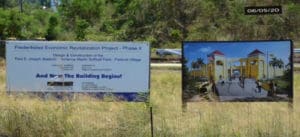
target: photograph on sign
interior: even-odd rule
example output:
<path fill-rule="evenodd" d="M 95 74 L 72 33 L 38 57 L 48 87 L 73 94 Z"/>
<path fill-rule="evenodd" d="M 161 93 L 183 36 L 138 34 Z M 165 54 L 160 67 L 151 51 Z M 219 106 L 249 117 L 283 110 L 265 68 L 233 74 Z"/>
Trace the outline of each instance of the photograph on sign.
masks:
<path fill-rule="evenodd" d="M 33 41 L 8 41 L 6 44 L 7 84 L 7 92 L 44 92 L 49 93 L 53 92 L 82 93 L 92 93 L 102 97 L 108 94 L 116 95 L 119 100 L 142 101 L 138 96 L 143 96 L 143 100 L 149 93 L 149 88 L 150 64 L 149 60 L 150 56 L 150 48 L 148 43 L 144 42 L 55 42 Z"/>
<path fill-rule="evenodd" d="M 182 96 L 183 102 L 219 101 L 243 101 L 247 102 L 254 101 L 291 101 L 293 96 L 293 86 L 292 63 L 292 42 L 288 40 L 284 41 L 235 41 L 183 42 L 182 46 L 183 50 L 182 77 L 183 89 Z"/>

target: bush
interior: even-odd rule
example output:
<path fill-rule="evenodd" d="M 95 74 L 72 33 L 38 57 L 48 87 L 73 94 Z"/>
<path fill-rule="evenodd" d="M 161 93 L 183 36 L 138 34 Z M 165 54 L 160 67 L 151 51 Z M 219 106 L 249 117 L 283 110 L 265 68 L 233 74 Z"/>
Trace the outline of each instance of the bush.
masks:
<path fill-rule="evenodd" d="M 53 16 L 52 15 L 49 19 L 49 28 L 48 26 L 46 37 L 45 35 L 46 40 L 53 40 L 57 39 L 57 37 L 58 33 L 56 28 L 58 25 L 58 21 L 57 17 Z"/>
<path fill-rule="evenodd" d="M 89 24 L 86 20 L 82 19 L 76 18 L 76 28 L 75 26 L 76 40 L 77 40 L 81 41 L 87 39 L 85 38 L 86 36 L 86 30 L 89 26 Z"/>

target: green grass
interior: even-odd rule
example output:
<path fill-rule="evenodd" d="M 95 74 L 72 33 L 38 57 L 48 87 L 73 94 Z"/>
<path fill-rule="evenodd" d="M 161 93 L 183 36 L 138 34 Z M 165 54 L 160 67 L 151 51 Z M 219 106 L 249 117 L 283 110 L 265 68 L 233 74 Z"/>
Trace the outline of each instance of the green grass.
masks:
<path fill-rule="evenodd" d="M 218 103 L 214 102 L 188 103 L 186 109 L 182 110 L 181 93 L 181 71 L 151 70 L 151 92 L 150 105 L 153 106 L 154 129 L 155 137 L 218 137 L 281 137 L 283 136 L 296 137 L 300 136 L 300 92 L 300 74 L 295 74 L 295 86 L 294 109 L 290 110 L 287 103 Z M 26 95 L 12 96 L 6 95 L 5 91 L 5 71 L 1 67 L 0 76 L 0 136 L 17 136 L 32 137 L 41 136 L 58 137 L 89 136 L 94 137 L 98 136 L 127 137 L 145 137 L 150 136 L 150 118 L 148 105 L 144 103 L 108 102 L 103 102 L 84 96 L 76 97 L 76 101 L 65 101 L 43 100 L 36 97 L 31 97 Z"/>

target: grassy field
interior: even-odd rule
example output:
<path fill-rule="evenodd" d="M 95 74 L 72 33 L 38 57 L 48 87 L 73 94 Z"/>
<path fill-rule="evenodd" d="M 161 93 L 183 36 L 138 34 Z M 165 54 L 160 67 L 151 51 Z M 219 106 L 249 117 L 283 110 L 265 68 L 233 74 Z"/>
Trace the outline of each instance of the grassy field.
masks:
<path fill-rule="evenodd" d="M 300 74 L 295 75 L 295 85 L 294 109 L 289 109 L 288 103 L 188 103 L 186 109 L 182 110 L 181 95 L 181 71 L 151 70 L 151 94 L 150 103 L 102 102 L 86 96 L 75 96 L 75 101 L 56 101 L 52 99 L 44 100 L 37 97 L 31 97 L 27 95 L 22 95 L 12 96 L 6 95 L 5 88 L 5 68 L 1 67 L 0 70 L 0 137 L 20 136 L 29 137 L 43 136 L 56 137 L 73 137 L 82 136 L 101 137 L 105 136 L 122 137 L 145 137 L 150 136 L 150 118 L 148 105 L 153 107 L 154 129 L 154 137 L 175 137 L 179 136 L 190 137 L 281 137 L 285 136 L 294 137 L 300 137 L 300 85 Z"/>

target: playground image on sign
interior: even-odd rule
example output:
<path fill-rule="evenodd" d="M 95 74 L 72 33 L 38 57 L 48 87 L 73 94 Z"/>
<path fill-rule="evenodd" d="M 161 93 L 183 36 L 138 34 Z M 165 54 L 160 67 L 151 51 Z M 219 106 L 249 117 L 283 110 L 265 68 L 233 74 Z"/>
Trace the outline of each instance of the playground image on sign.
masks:
<path fill-rule="evenodd" d="M 291 60 L 292 52 L 292 42 L 288 40 L 286 41 L 246 41 L 232 42 L 228 41 L 218 42 L 183 42 L 183 89 L 182 98 L 184 102 L 207 101 L 291 101 L 293 94 L 293 85 L 292 64 Z"/>
<path fill-rule="evenodd" d="M 130 100 L 134 100 L 136 95 L 141 94 L 148 94 L 149 90 L 149 44 L 142 42 L 53 42 L 31 41 L 8 41 L 6 45 L 7 73 L 7 92 L 65 92 L 110 93 L 122 96 Z"/>

